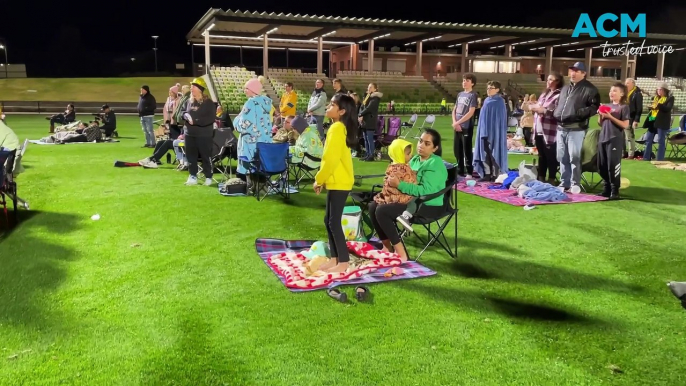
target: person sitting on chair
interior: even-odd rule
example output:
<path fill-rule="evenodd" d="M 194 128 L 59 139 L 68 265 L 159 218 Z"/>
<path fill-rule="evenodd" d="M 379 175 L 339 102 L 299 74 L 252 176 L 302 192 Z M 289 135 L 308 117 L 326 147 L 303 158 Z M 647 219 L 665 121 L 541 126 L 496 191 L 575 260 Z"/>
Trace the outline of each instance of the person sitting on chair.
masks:
<path fill-rule="evenodd" d="M 292 120 L 296 117 L 292 115 L 285 118 L 283 127 L 277 130 L 275 135 L 273 137 L 273 142 L 277 143 L 281 143 L 288 142 L 291 146 L 295 145 L 299 135 L 298 132 L 293 129 L 292 124 Z"/>
<path fill-rule="evenodd" d="M 54 133 L 54 127 L 56 123 L 62 125 L 71 123 L 76 120 L 74 104 L 68 104 L 67 109 L 64 113 L 56 114 L 45 118 L 50 121 L 50 133 Z"/>
<path fill-rule="evenodd" d="M 20 144 L 19 140 L 15 132 L 2 121 L 0 121 L 0 150 L 9 151 L 13 151 L 19 148 Z"/>
<path fill-rule="evenodd" d="M 441 157 L 441 136 L 435 129 L 425 129 L 420 138 L 417 147 L 417 155 L 410 159 L 409 164 L 411 169 L 417 172 L 417 184 L 401 181 L 396 177 L 388 177 L 386 182 L 391 188 L 396 188 L 402 193 L 415 197 L 419 197 L 436 193 L 445 188 L 448 175 L 447 169 Z M 407 204 L 398 203 L 380 204 L 372 201 L 369 205 L 369 214 L 376 232 L 383 245 L 383 251 L 389 252 L 393 251 L 398 254 L 403 262 L 408 261 L 408 255 L 397 231 L 395 223 L 398 216 L 402 215 L 407 208 Z M 430 218 L 438 216 L 443 213 L 443 197 L 437 197 L 422 204 L 414 215 Z"/>
<path fill-rule="evenodd" d="M 311 168 L 316 168 L 320 166 L 320 163 L 305 157 L 305 153 L 317 158 L 321 158 L 323 154 L 323 145 L 315 126 L 314 128 L 309 125 L 304 117 L 293 117 L 290 123 L 292 127 L 298 134 L 296 142 L 294 146 L 290 146 L 289 150 L 292 157 L 290 163 L 297 164 L 301 162 Z"/>

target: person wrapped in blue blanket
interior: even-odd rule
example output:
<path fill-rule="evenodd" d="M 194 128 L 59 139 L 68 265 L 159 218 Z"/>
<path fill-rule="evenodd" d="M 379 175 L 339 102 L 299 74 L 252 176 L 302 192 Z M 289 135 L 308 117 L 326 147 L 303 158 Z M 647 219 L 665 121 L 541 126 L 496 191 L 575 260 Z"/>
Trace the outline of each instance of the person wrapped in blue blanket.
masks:
<path fill-rule="evenodd" d="M 507 151 L 507 108 L 504 100 L 500 93 L 501 84 L 496 81 L 489 81 L 487 84 L 487 90 L 488 98 L 484 101 L 479 117 L 476 137 L 475 150 L 473 157 L 473 164 L 474 170 L 479 174 L 482 182 L 493 181 L 499 174 L 501 170 L 507 170 L 508 166 Z"/>

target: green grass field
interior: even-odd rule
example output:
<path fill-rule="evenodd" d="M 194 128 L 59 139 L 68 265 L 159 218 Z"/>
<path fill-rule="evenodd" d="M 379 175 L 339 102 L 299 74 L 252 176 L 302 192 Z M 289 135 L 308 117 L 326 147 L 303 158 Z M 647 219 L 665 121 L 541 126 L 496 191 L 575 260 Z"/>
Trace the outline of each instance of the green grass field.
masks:
<path fill-rule="evenodd" d="M 684 237 L 686 230 L 686 172 L 659 170 L 646 162 L 624 161 L 622 175 L 632 180 L 621 201 L 585 204 L 541 206 L 531 211 L 459 193 L 459 259 L 453 260 L 438 248 L 426 253 L 421 262 L 439 272 L 435 277 L 373 285 L 373 303 L 337 304 L 322 291 L 296 294 L 288 292 L 255 253 L 254 238 L 324 239 L 324 198 L 307 189 L 287 202 L 273 196 L 260 203 L 253 198 L 220 197 L 216 188 L 183 186 L 187 176 L 166 165 L 157 170 L 112 167 L 114 160 L 136 161 L 149 155 L 136 118 L 120 117 L 121 144 L 30 146 L 25 157 L 26 172 L 19 177 L 20 195 L 31 202 L 31 212 L 22 211 L 20 225 L 0 239 L 0 385 L 375 385 L 685 385 L 686 314 L 664 284 L 671 280 L 686 280 Z M 24 139 L 46 136 L 47 126 L 43 117 L 8 116 L 8 123 Z M 453 162 L 449 120 L 442 116 L 436 126 L 447 136 L 445 158 Z M 383 173 L 386 164 L 354 162 L 356 174 Z M 514 155 L 510 160 L 511 167 L 528 157 Z M 410 254 L 418 252 L 418 243 L 410 242 Z"/>
<path fill-rule="evenodd" d="M 149 85 L 151 92 L 163 103 L 168 95 L 168 89 L 177 83 L 188 84 L 192 78 L 150 77 L 143 78 L 75 78 L 71 79 L 51 78 L 0 79 L 0 90 L 4 90 L 1 97 L 5 100 L 20 101 L 59 101 L 88 102 L 92 101 L 115 102 L 133 102 L 137 101 L 141 86 L 145 84 Z"/>

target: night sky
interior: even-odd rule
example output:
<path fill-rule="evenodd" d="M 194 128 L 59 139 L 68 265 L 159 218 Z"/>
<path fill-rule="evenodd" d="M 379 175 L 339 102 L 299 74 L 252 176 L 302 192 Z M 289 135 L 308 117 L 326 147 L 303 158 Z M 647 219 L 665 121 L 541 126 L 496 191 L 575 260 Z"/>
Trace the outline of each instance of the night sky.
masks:
<path fill-rule="evenodd" d="M 194 0 L 177 3 L 170 1 L 145 0 L 116 2 L 78 1 L 45 2 L 40 4 L 27 1 L 8 1 L 0 7 L 0 39 L 8 46 L 9 63 L 26 63 L 29 77 L 65 77 L 142 75 L 154 73 L 153 35 L 158 35 L 159 71 L 172 72 L 176 63 L 191 63 L 191 49 L 186 43 L 185 36 L 202 15 L 213 6 L 225 9 L 341 16 L 349 16 L 430 21 L 462 22 L 506 25 L 568 28 L 573 29 L 581 12 L 589 13 L 593 19 L 604 12 L 636 14 L 647 13 L 647 29 L 649 33 L 686 34 L 686 6 L 683 1 L 670 0 L 651 2 L 645 1 L 632 5 L 593 7 L 576 7 L 560 0 L 561 6 L 554 9 L 538 1 L 527 2 L 513 1 L 510 9 L 495 12 L 483 11 L 483 2 L 435 2 L 421 9 L 407 9 L 394 2 L 392 6 L 385 6 L 380 1 L 376 7 L 362 1 L 340 2 L 321 1 L 317 2 L 260 1 L 246 9 L 246 2 Z M 666 56 L 665 76 L 675 75 L 686 76 L 686 49 Z M 642 55 L 639 59 L 637 75 L 646 76 L 655 74 L 655 56 Z M 315 53 L 289 57 L 289 66 L 314 67 Z M 261 66 L 261 54 L 256 50 L 245 50 L 244 62 L 248 65 Z M 204 53 L 200 47 L 195 52 L 196 62 L 202 62 Z M 270 59 L 282 67 L 283 58 Z M 448 7 L 460 9 L 453 13 Z M 68 57 L 72 60 L 59 60 Z"/>

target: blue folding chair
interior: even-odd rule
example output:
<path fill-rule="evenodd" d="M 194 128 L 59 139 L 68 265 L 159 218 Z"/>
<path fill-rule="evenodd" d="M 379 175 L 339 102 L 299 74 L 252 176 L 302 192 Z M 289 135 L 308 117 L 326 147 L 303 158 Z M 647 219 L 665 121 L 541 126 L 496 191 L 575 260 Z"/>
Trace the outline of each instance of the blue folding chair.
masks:
<path fill-rule="evenodd" d="M 256 198 L 261 202 L 267 195 L 274 194 L 278 194 L 286 198 L 290 198 L 290 191 L 288 181 L 288 174 L 289 166 L 288 162 L 289 154 L 289 143 L 267 143 L 257 142 L 254 158 L 251 162 L 251 173 L 255 173 L 255 191 Z M 267 181 L 260 182 L 263 176 Z M 263 194 L 260 193 L 264 190 Z"/>

